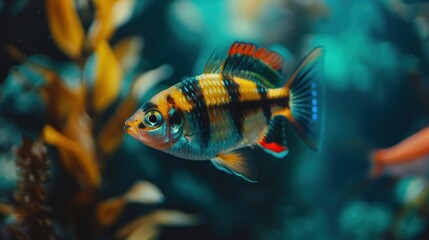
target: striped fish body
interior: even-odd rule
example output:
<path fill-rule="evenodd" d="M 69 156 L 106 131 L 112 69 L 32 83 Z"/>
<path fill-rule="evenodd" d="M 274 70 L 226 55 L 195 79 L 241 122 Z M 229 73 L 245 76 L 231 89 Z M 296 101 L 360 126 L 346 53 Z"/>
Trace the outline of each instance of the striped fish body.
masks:
<path fill-rule="evenodd" d="M 171 154 L 185 158 L 205 160 L 215 158 L 220 152 L 230 152 L 236 149 L 256 144 L 267 127 L 273 113 L 288 107 L 288 92 L 283 89 L 271 89 L 261 86 L 250 80 L 237 77 L 225 77 L 220 74 L 205 74 L 187 79 L 166 90 L 166 94 L 178 97 L 173 101 L 178 104 L 175 107 L 184 113 L 184 121 L 183 134 L 186 140 L 181 144 L 177 144 L 169 150 Z"/>
<path fill-rule="evenodd" d="M 226 58 L 212 57 L 208 62 L 202 75 L 188 78 L 157 94 L 149 101 L 140 107 L 125 123 L 126 132 L 148 146 L 182 158 L 197 160 L 211 160 L 215 167 L 226 172 L 240 176 L 249 181 L 251 174 L 246 165 L 245 158 L 236 150 L 248 146 L 257 145 L 269 153 L 280 158 L 285 156 L 288 152 L 286 137 L 286 123 L 289 122 L 300 137 L 312 150 L 320 149 L 323 125 L 323 115 L 321 110 L 323 97 L 322 75 L 319 68 L 323 53 L 322 48 L 316 48 L 305 57 L 285 84 L 281 75 L 283 59 L 277 54 L 264 48 L 257 49 L 253 44 L 237 42 L 232 45 Z"/>

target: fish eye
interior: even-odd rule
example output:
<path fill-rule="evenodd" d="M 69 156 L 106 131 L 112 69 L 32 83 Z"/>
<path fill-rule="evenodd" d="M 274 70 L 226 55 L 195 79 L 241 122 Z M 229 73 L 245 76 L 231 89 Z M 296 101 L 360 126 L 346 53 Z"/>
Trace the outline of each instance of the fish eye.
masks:
<path fill-rule="evenodd" d="M 155 110 L 150 110 L 152 111 L 147 112 L 144 118 L 144 124 L 149 127 L 157 127 L 162 123 L 163 119 L 163 118 L 160 112 Z"/>

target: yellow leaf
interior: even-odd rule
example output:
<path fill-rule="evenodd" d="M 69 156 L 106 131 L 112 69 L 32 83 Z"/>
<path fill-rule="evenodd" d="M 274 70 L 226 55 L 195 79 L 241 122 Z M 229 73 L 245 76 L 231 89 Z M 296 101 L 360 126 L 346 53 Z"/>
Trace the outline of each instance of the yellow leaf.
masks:
<path fill-rule="evenodd" d="M 77 142 L 62 134 L 52 127 L 48 125 L 46 125 L 43 130 L 43 135 L 45 142 L 56 147 L 59 150 L 61 161 L 65 169 L 75 176 L 77 181 L 85 188 L 88 187 L 99 187 L 100 183 L 100 171 L 97 163 L 94 157 L 89 153 Z"/>
<path fill-rule="evenodd" d="M 173 71 L 173 67 L 172 66 L 168 64 L 164 64 L 157 68 L 146 72 L 137 77 L 135 81 L 132 86 L 131 92 L 132 96 L 136 99 L 139 99 L 145 94 L 153 87 L 160 82 L 168 78 L 172 75 Z"/>
<path fill-rule="evenodd" d="M 155 226 L 147 226 L 143 225 L 137 229 L 125 239 L 130 240 L 154 240 L 159 238 L 160 230 L 160 228 Z"/>
<path fill-rule="evenodd" d="M 66 122 L 62 125 L 61 132 L 68 137 L 79 144 L 82 148 L 95 157 L 95 144 L 94 139 L 92 133 L 92 119 L 85 113 L 72 112 Z"/>
<path fill-rule="evenodd" d="M 96 15 L 94 21 L 89 29 L 89 43 L 92 48 L 96 48 L 98 44 L 109 39 L 112 35 L 115 29 L 113 20 L 112 15 L 112 8 L 115 0 L 94 0 L 94 4 L 96 9 Z"/>
<path fill-rule="evenodd" d="M 65 84 L 63 79 L 53 70 L 34 61 L 26 61 L 25 65 L 43 76 L 46 83 L 44 87 L 41 90 L 41 97 L 45 100 L 48 109 L 47 114 L 47 122 L 58 128 L 62 125 L 65 119 L 68 119 L 71 114 L 81 113 L 84 111 L 85 103 L 84 104 L 85 90 L 84 85 L 79 85 L 76 89 L 71 89 Z"/>
<path fill-rule="evenodd" d="M 123 127 L 125 120 L 136 110 L 137 104 L 136 100 L 132 97 L 128 97 L 119 107 L 114 115 L 112 115 L 100 133 L 98 137 L 98 141 L 100 149 L 103 153 L 103 154 L 108 155 L 115 151 L 121 142 L 124 134 Z"/>
<path fill-rule="evenodd" d="M 80 57 L 82 51 L 85 33 L 80 21 L 77 13 L 74 8 L 73 0 L 45 0 L 46 10 L 51 33 L 54 41 L 63 52 L 70 57 L 75 59 Z"/>
<path fill-rule="evenodd" d="M 158 204 L 163 202 L 164 200 L 164 196 L 158 187 L 156 186 L 152 183 L 145 181 L 137 181 L 129 190 L 124 196 L 125 199 L 129 202 L 133 202 L 145 204 Z"/>
<path fill-rule="evenodd" d="M 122 212 L 126 204 L 130 202 L 134 202 L 144 204 L 153 204 L 160 203 L 164 200 L 164 196 L 158 188 L 153 184 L 149 182 L 145 181 L 137 181 L 128 191 L 128 192 L 121 196 L 107 199 L 98 204 L 96 213 L 98 220 L 101 225 L 106 227 L 112 225 L 118 218 Z"/>
<path fill-rule="evenodd" d="M 89 32 L 89 40 L 90 46 L 94 47 L 98 45 L 101 41 L 105 40 L 109 40 L 117 28 L 128 22 L 132 15 L 137 0 L 94 0 L 94 4 L 96 8 L 96 16 L 94 21 L 90 27 Z"/>
<path fill-rule="evenodd" d="M 128 22 L 132 15 L 135 7 L 136 1 L 137 0 L 116 0 L 112 7 L 112 10 L 113 16 L 112 16 L 115 27 L 117 28 L 123 25 Z"/>
<path fill-rule="evenodd" d="M 99 223 L 102 226 L 107 227 L 112 225 L 118 218 L 122 212 L 125 206 L 126 202 L 124 198 L 122 197 L 118 197 L 120 198 L 111 198 L 104 201 L 98 204 L 96 211 L 96 215 Z"/>
<path fill-rule="evenodd" d="M 109 45 L 106 41 L 102 41 L 97 45 L 96 50 L 95 77 L 93 100 L 94 102 L 94 107 L 97 112 L 103 111 L 112 101 L 116 99 L 120 91 L 122 76 L 122 71 L 116 58 L 112 50 Z"/>
<path fill-rule="evenodd" d="M 51 82 L 48 86 L 43 89 L 44 96 L 48 107 L 47 116 L 48 117 L 47 121 L 52 124 L 58 127 L 62 125 L 64 120 L 69 118 L 70 114 L 76 111 L 82 110 L 82 104 L 79 100 L 78 96 L 74 92 L 69 89 L 63 84 L 58 76 L 54 76 Z"/>
<path fill-rule="evenodd" d="M 162 226 L 191 226 L 199 224 L 200 222 L 199 218 L 195 215 L 191 214 L 187 214 L 183 212 L 176 210 L 171 210 L 159 209 L 132 221 L 120 229 L 116 234 L 117 237 L 121 239 L 125 238 L 129 240 L 148 240 L 153 238 L 158 235 L 159 229 Z"/>
<path fill-rule="evenodd" d="M 140 57 L 140 54 L 143 47 L 143 40 L 139 37 L 130 37 L 120 40 L 114 47 L 114 52 L 124 72 L 129 72 L 127 71 L 136 65 Z"/>

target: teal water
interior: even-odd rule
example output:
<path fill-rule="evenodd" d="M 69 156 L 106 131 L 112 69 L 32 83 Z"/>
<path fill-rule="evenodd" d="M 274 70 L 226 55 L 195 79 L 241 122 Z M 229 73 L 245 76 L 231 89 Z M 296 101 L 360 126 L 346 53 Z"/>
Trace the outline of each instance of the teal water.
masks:
<path fill-rule="evenodd" d="M 429 235 L 428 221 L 427 170 L 423 164 L 418 174 L 401 168 L 396 173 L 386 172 L 378 178 L 370 178 L 371 154 L 377 149 L 392 146 L 429 125 L 428 85 L 429 33 L 429 2 L 413 0 L 351 0 L 347 1 L 319 0 L 299 1 L 295 0 L 209 1 L 193 0 L 121 1 L 133 5 L 128 13 L 122 8 L 117 8 L 111 18 L 122 13 L 127 16 L 106 41 L 112 48 L 127 37 L 136 36 L 140 42 L 126 54 L 128 60 L 120 60 L 121 78 L 117 94 L 102 111 L 96 111 L 94 90 L 99 88 L 103 99 L 108 90 L 99 86 L 113 86 L 108 77 L 114 75 L 112 61 L 107 61 L 102 85 L 97 85 L 97 65 L 102 61 L 97 52 L 88 46 L 76 59 L 63 49 L 49 27 L 50 23 L 45 6 L 49 1 L 0 0 L 0 177 L 0 202 L 12 206 L 23 206 L 14 196 L 20 189 L 28 174 L 15 164 L 22 136 L 38 139 L 48 123 L 68 136 L 88 134 L 95 147 L 81 139 L 78 143 L 93 150 L 100 180 L 99 185 L 87 179 L 84 170 L 69 170 L 57 146 L 48 143 L 47 151 L 51 164 L 45 186 L 47 199 L 42 201 L 51 209 L 45 214 L 52 222 L 51 230 L 58 239 L 116 239 L 118 230 L 139 217 L 150 216 L 161 209 L 173 210 L 194 218 L 166 214 L 165 223 L 152 216 L 145 223 L 159 224 L 158 239 L 387 239 L 427 239 Z M 209 161 L 187 161 L 152 149 L 123 134 L 103 135 L 105 139 L 119 140 L 111 152 L 105 152 L 106 143 L 98 138 L 114 115 L 120 118 L 110 129 L 122 129 L 121 115 L 117 111 L 127 97 L 133 96 L 137 103 L 135 109 L 159 91 L 176 83 L 185 77 L 200 74 L 208 57 L 214 49 L 226 50 L 235 40 L 252 42 L 279 52 L 286 60 L 284 75 L 290 74 L 297 62 L 314 47 L 319 45 L 325 47 L 325 129 L 324 146 L 321 152 L 311 152 L 291 130 L 288 135 L 289 153 L 284 159 L 275 159 L 260 149 L 249 149 L 258 177 L 258 183 L 254 184 L 217 170 Z M 59 101 L 59 96 L 48 101 L 43 90 L 49 76 L 34 67 L 34 63 L 55 72 L 70 90 L 86 85 L 85 115 L 70 121 L 85 127 L 71 128 L 64 118 L 53 119 L 52 113 L 59 114 L 61 110 L 53 111 L 48 103 Z M 99 203 L 112 197 L 123 195 L 138 180 L 150 181 L 162 192 L 163 200 L 152 202 L 145 200 L 127 202 L 114 223 L 103 228 L 95 212 Z M 10 226 L 16 226 L 30 239 L 39 239 L 30 235 L 32 220 L 22 223 L 0 206 L 0 239 L 14 239 Z M 91 1 L 73 1 L 84 32 L 89 32 L 98 8 Z M 14 54 L 10 45 L 29 57 L 23 59 Z M 140 79 L 141 85 L 130 91 L 135 79 Z M 71 101 L 73 110 L 79 104 Z M 56 86 L 53 90 L 64 94 Z"/>

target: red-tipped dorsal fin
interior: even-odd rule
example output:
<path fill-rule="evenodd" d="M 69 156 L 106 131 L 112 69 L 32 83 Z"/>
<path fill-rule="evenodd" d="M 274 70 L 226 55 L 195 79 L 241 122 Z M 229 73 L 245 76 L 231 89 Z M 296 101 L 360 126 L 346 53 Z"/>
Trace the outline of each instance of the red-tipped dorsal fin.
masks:
<path fill-rule="evenodd" d="M 259 59 L 266 64 L 275 70 L 278 71 L 280 70 L 283 64 L 283 58 L 278 54 L 265 48 L 262 48 L 256 49 L 256 46 L 254 44 L 242 42 L 235 42 L 231 47 L 228 53 L 230 55 L 236 55 L 238 54 L 251 56 L 257 59 Z"/>
<path fill-rule="evenodd" d="M 248 43 L 239 42 L 235 42 L 231 47 L 228 53 L 230 55 L 234 55 L 239 54 L 252 56 L 255 52 L 256 51 L 256 47 L 254 44 Z"/>
<path fill-rule="evenodd" d="M 204 73 L 220 73 L 224 76 L 232 77 L 237 77 L 249 80 L 254 82 L 261 86 L 269 88 L 274 88 L 279 87 L 284 82 L 281 74 L 281 70 L 283 63 L 283 58 L 276 53 L 265 48 L 257 48 L 254 44 L 241 42 L 234 42 L 230 48 L 226 59 L 221 61 L 217 58 L 211 58 L 206 65 Z"/>

